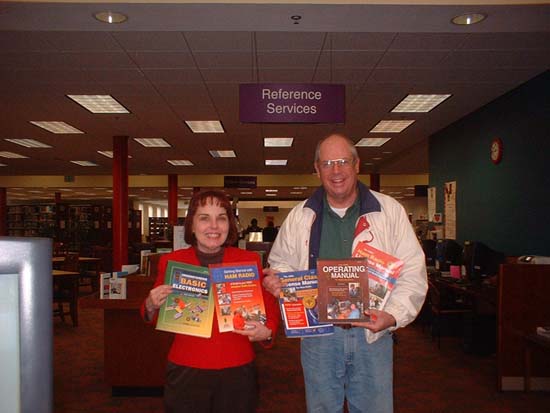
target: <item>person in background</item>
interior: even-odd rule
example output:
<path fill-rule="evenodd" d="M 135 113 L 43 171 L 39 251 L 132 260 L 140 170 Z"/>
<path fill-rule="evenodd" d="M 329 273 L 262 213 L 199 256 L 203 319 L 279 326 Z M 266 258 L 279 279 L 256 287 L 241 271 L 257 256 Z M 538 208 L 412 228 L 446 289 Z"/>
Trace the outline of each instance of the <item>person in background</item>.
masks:
<path fill-rule="evenodd" d="M 164 396 L 165 411 L 169 413 L 184 412 L 226 412 L 230 405 L 234 411 L 252 413 L 256 411 L 258 392 L 252 342 L 258 342 L 267 347 L 272 346 L 272 338 L 277 330 L 280 317 L 277 301 L 267 291 L 263 291 L 267 320 L 265 324 L 254 321 L 247 322 L 244 329 L 220 334 L 216 315 L 214 318 L 211 337 L 205 338 L 176 334 L 168 355 Z M 207 191 L 194 194 L 191 200 L 186 221 L 192 224 L 185 226 L 185 240 L 191 247 L 163 255 L 159 262 L 156 282 L 141 307 L 142 318 L 148 323 L 155 324 L 159 308 L 166 300 L 172 289 L 170 285 L 163 285 L 168 260 L 203 266 L 220 263 L 255 262 L 260 270 L 260 277 L 263 277 L 259 256 L 254 252 L 231 247 L 237 237 L 237 228 L 229 201 L 224 193 L 217 191 Z"/>
<path fill-rule="evenodd" d="M 336 325 L 333 335 L 305 338 L 301 342 L 301 359 L 305 380 L 307 412 L 343 412 L 343 404 L 346 399 L 349 412 L 389 413 L 393 411 L 393 347 L 392 332 L 407 325 L 414 320 L 422 306 L 427 290 L 427 277 L 424 256 L 404 208 L 393 198 L 371 190 L 358 181 L 360 161 L 354 144 L 346 136 L 334 134 L 320 140 L 315 153 L 314 166 L 322 185 L 311 197 L 294 207 L 285 220 L 274 243 L 269 256 L 270 269 L 265 270 L 264 287 L 278 298 L 281 284 L 276 272 L 315 269 L 317 258 L 330 259 L 342 259 L 351 257 L 353 249 L 361 240 L 404 261 L 404 266 L 386 306 L 382 310 L 369 309 L 364 312 L 371 317 L 369 322 L 355 322 L 345 325 Z"/>
<path fill-rule="evenodd" d="M 258 226 L 258 222 L 256 218 L 253 218 L 251 221 L 250 225 L 247 228 L 245 232 L 245 234 L 249 234 L 251 232 L 262 232 L 262 228 Z"/>
<path fill-rule="evenodd" d="M 278 232 L 277 228 L 275 228 L 274 223 L 273 221 L 269 221 L 267 225 L 262 231 L 262 237 L 264 242 L 274 242 Z"/>

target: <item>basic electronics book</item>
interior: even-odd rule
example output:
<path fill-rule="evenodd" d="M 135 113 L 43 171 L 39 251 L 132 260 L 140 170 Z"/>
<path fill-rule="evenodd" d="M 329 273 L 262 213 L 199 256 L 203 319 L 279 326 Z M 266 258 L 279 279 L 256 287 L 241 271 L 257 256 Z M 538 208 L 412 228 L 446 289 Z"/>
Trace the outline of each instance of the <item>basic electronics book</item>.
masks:
<path fill-rule="evenodd" d="M 266 320 L 266 314 L 258 268 L 255 262 L 240 262 L 236 263 L 212 264 L 209 267 L 214 294 L 214 301 L 216 310 L 219 329 L 221 333 L 230 331 L 246 329 L 246 321 L 258 321 L 265 324 Z"/>
<path fill-rule="evenodd" d="M 380 310 L 383 309 L 396 283 L 404 263 L 397 258 L 373 247 L 364 242 L 359 242 L 356 247 L 353 253 L 353 257 L 362 257 L 366 259 L 368 264 L 369 287 L 370 295 L 370 302 L 369 307 Z"/>
<path fill-rule="evenodd" d="M 336 323 L 364 322 L 369 320 L 368 316 L 363 313 L 369 306 L 369 285 L 367 260 L 363 258 L 351 258 L 347 259 L 319 259 L 317 263 L 318 285 L 318 302 L 319 320 L 323 322 Z"/>
<path fill-rule="evenodd" d="M 172 291 L 167 298 L 166 302 L 160 307 L 156 329 L 206 338 L 211 337 L 214 309 L 214 305 L 210 285 L 210 281 L 208 268 L 168 260 L 165 276 L 165 284 L 172 286 Z"/>
<path fill-rule="evenodd" d="M 315 269 L 302 271 L 284 272 L 277 274 L 281 281 L 281 291 L 279 299 L 279 303 L 286 336 L 291 338 L 323 335 L 332 334 L 334 330 L 333 324 L 319 324 L 318 316 L 317 293 L 317 273 Z"/>

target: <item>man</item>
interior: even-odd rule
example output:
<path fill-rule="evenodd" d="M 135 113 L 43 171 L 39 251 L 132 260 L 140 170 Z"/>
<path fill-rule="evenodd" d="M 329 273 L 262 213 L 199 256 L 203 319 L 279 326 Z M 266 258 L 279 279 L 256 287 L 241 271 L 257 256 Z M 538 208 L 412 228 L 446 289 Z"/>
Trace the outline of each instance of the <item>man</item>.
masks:
<path fill-rule="evenodd" d="M 276 238 L 278 230 L 275 228 L 274 223 L 273 221 L 269 221 L 267 225 L 262 231 L 262 237 L 264 242 L 273 242 Z"/>
<path fill-rule="evenodd" d="M 427 289 L 427 278 L 423 253 L 403 207 L 392 198 L 370 190 L 358 180 L 360 160 L 353 142 L 341 135 L 332 135 L 320 141 L 316 149 L 314 166 L 322 185 L 310 198 L 296 206 L 290 213 L 282 225 L 269 257 L 270 269 L 263 283 L 267 290 L 278 297 L 280 285 L 276 272 L 302 270 L 315 267 L 318 258 L 334 259 L 349 258 L 358 241 L 363 241 L 404 261 L 402 272 L 384 310 L 366 310 L 370 317 L 369 322 L 337 326 L 333 335 L 301 339 L 301 357 L 304 374 L 308 412 L 320 412 L 333 413 L 342 412 L 345 398 L 350 413 L 366 412 L 388 413 L 393 411 L 393 348 L 392 331 L 405 326 L 414 320 L 424 301 Z"/>

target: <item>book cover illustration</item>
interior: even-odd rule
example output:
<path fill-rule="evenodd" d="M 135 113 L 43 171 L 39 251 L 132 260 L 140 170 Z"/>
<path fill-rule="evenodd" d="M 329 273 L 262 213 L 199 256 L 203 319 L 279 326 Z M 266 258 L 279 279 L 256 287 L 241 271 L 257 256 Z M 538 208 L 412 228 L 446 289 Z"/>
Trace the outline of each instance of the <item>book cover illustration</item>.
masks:
<path fill-rule="evenodd" d="M 256 262 L 243 262 L 239 263 L 215 264 L 209 266 L 212 284 L 213 282 L 214 299 L 219 329 L 220 333 L 232 331 L 235 329 L 243 330 L 247 326 L 244 324 L 248 321 L 257 321 L 265 323 L 266 319 L 266 314 L 258 270 Z"/>
<path fill-rule="evenodd" d="M 334 330 L 333 324 L 320 324 L 318 319 L 317 290 L 317 273 L 315 269 L 310 270 L 278 273 L 281 283 L 281 291 L 279 301 L 280 308 L 286 336 L 290 338 L 305 337 L 332 334 Z"/>
<path fill-rule="evenodd" d="M 110 273 L 100 273 L 100 299 L 127 299 L 126 286 L 126 278 L 127 272 L 114 272 Z"/>
<path fill-rule="evenodd" d="M 209 273 L 207 268 L 173 261 L 168 261 L 165 277 L 165 284 L 172 286 L 172 291 L 167 298 L 166 302 L 160 307 L 156 328 L 165 331 L 207 338 L 211 336 L 214 309 L 210 285 Z"/>
<path fill-rule="evenodd" d="M 404 264 L 404 262 L 393 256 L 375 248 L 364 242 L 359 242 L 356 247 L 353 253 L 353 257 L 362 257 L 367 260 L 369 281 L 370 300 L 369 307 L 380 310 L 383 309 L 394 287 Z"/>
<path fill-rule="evenodd" d="M 348 259 L 317 260 L 318 283 L 319 319 L 322 322 L 339 323 L 362 322 L 370 320 L 364 312 L 369 306 L 368 272 L 367 260 L 363 258 L 350 258 Z"/>

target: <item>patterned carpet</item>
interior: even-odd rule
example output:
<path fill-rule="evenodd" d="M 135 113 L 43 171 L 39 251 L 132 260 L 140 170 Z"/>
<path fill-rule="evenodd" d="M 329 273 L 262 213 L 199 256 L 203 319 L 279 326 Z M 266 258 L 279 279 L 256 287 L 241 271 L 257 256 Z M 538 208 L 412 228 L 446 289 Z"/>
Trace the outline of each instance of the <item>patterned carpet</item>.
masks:
<path fill-rule="evenodd" d="M 441 351 L 431 340 L 427 331 L 423 332 L 419 326 L 412 326 L 399 332 L 399 342 L 395 349 L 395 413 L 550 413 L 550 393 L 546 392 L 498 392 L 496 388 L 496 360 L 494 356 L 474 356 L 464 354 L 457 338 L 442 338 Z M 162 401 L 160 397 L 112 397 L 110 390 L 103 382 L 103 347 L 102 310 L 81 309 L 79 327 L 73 328 L 69 322 L 62 324 L 57 317 L 54 321 L 54 337 L 55 355 L 54 360 L 55 412 L 64 413 L 80 412 L 109 413 L 126 412 L 131 413 L 162 412 Z M 299 341 L 279 337 L 277 346 L 270 350 L 259 350 L 257 361 L 261 387 L 259 413 L 305 412 L 303 381 L 299 359 Z"/>

